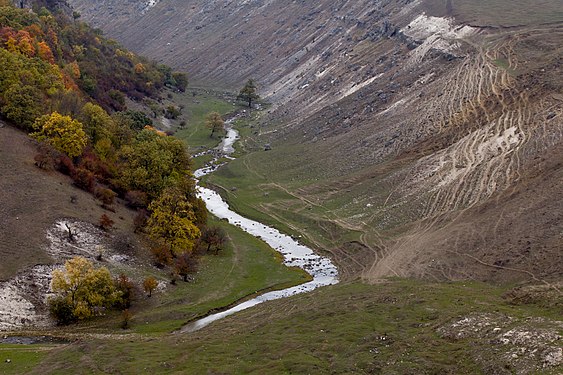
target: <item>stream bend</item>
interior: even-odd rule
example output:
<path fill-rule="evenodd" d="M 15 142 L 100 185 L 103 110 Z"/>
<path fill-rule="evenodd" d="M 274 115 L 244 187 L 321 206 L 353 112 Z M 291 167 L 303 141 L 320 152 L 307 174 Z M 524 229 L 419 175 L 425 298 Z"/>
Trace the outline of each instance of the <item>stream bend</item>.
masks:
<path fill-rule="evenodd" d="M 205 317 L 187 324 L 179 332 L 192 332 L 200 329 L 215 321 L 266 301 L 284 298 L 297 294 L 311 291 L 319 287 L 338 283 L 338 271 L 335 265 L 328 258 L 317 255 L 309 248 L 299 243 L 291 237 L 282 233 L 275 229 L 253 220 L 248 219 L 231 210 L 228 205 L 219 194 L 210 189 L 198 185 L 198 196 L 204 200 L 209 211 L 218 218 L 228 220 L 229 223 L 237 226 L 246 232 L 264 241 L 274 249 L 282 254 L 284 258 L 284 264 L 301 268 L 311 275 L 313 280 L 297 286 L 275 291 L 267 292 L 256 297 L 238 304 L 227 310 L 209 315 Z M 223 156 L 230 156 L 234 151 L 233 145 L 239 138 L 238 132 L 232 128 L 232 120 L 225 123 L 227 135 L 218 148 Z M 199 178 L 213 172 L 217 166 L 213 166 L 200 169 L 194 172 L 195 177 Z"/>

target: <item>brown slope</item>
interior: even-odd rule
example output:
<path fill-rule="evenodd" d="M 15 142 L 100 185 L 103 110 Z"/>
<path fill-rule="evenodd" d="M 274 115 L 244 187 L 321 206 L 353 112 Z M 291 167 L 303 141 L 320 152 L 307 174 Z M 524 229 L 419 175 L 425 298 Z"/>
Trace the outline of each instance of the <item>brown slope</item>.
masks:
<path fill-rule="evenodd" d="M 118 231 L 127 233 L 132 231 L 134 213 L 116 204 L 116 213 L 101 209 L 100 203 L 91 195 L 73 186 L 71 179 L 55 171 L 44 171 L 34 165 L 34 157 L 36 153 L 35 143 L 24 133 L 4 123 L 0 122 L 0 253 L 0 280 L 5 280 L 15 275 L 18 271 L 37 264 L 52 264 L 60 260 L 50 258 L 44 249 L 48 242 L 46 236 L 48 231 L 59 218 L 73 218 L 97 224 L 101 215 L 105 213 L 112 218 Z M 75 202 L 71 203 L 71 197 L 75 197 Z"/>

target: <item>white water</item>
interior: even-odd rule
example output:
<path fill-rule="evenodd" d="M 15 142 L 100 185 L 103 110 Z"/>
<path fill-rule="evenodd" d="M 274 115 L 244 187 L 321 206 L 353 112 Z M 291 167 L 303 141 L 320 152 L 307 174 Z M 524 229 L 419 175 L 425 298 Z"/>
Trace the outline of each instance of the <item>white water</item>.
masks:
<path fill-rule="evenodd" d="M 200 329 L 215 321 L 261 303 L 290 296 L 297 294 L 311 291 L 319 287 L 338 283 L 338 272 L 336 266 L 327 258 L 317 255 L 309 248 L 300 244 L 289 236 L 281 233 L 277 230 L 252 220 L 243 217 L 235 212 L 230 210 L 228 205 L 219 194 L 210 189 L 198 186 L 198 194 L 205 202 L 209 211 L 218 218 L 227 220 L 232 224 L 237 226 L 256 237 L 260 238 L 284 256 L 284 263 L 289 266 L 296 266 L 302 268 L 313 277 L 312 281 L 293 287 L 277 291 L 268 292 L 239 304 L 225 311 L 213 314 L 188 324 L 182 328 L 180 332 L 192 332 Z M 222 153 L 227 156 L 234 152 L 233 144 L 239 139 L 238 132 L 230 127 L 232 122 L 227 121 L 226 125 L 227 135 L 219 147 Z M 213 166 L 200 169 L 193 174 L 198 178 L 212 172 L 217 168 Z"/>

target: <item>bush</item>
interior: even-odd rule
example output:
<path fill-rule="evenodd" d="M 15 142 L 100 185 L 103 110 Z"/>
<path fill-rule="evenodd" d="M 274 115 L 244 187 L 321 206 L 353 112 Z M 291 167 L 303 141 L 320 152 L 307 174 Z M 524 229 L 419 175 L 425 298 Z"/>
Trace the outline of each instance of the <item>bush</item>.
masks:
<path fill-rule="evenodd" d="M 154 258 L 155 263 L 154 263 L 156 267 L 161 268 L 165 266 L 170 264 L 173 257 L 169 246 L 165 245 L 160 245 L 151 248 L 151 252 Z"/>
<path fill-rule="evenodd" d="M 112 205 L 114 202 L 114 200 L 117 195 L 113 190 L 101 187 L 97 187 L 99 188 L 96 188 L 95 193 L 96 198 L 100 200 L 105 205 Z"/>
<path fill-rule="evenodd" d="M 83 168 L 77 168 L 72 172 L 71 177 L 73 180 L 75 185 L 80 188 L 89 192 L 93 192 L 92 191 L 95 185 L 95 177 L 93 173 Z"/>
<path fill-rule="evenodd" d="M 75 169 L 76 169 L 72 161 L 68 156 L 64 155 L 60 155 L 55 161 L 55 168 L 60 172 L 66 175 L 71 176 L 75 173 Z"/>
<path fill-rule="evenodd" d="M 136 233 L 143 230 L 147 223 L 149 215 L 148 216 L 148 211 L 144 209 L 140 209 L 134 219 L 133 223 L 134 227 L 134 232 Z"/>
<path fill-rule="evenodd" d="M 49 299 L 48 303 L 49 307 L 49 311 L 52 317 L 56 320 L 58 325 L 67 325 L 75 322 L 78 320 L 74 314 L 74 308 L 71 302 L 67 299 L 59 296 L 60 297 L 54 297 Z"/>
<path fill-rule="evenodd" d="M 102 214 L 102 215 L 99 220 L 99 224 L 100 228 L 104 230 L 104 231 L 108 231 L 112 229 L 114 225 L 114 221 L 108 216 L 106 214 Z"/>
<path fill-rule="evenodd" d="M 146 208 L 148 204 L 148 197 L 146 193 L 141 191 L 135 190 L 131 191 L 128 191 L 125 196 L 126 205 L 131 208 L 137 209 L 140 208 Z"/>
<path fill-rule="evenodd" d="M 55 164 L 56 151 L 46 143 L 40 143 L 39 146 L 37 155 L 34 157 L 35 165 L 42 169 L 49 170 L 53 168 Z"/>

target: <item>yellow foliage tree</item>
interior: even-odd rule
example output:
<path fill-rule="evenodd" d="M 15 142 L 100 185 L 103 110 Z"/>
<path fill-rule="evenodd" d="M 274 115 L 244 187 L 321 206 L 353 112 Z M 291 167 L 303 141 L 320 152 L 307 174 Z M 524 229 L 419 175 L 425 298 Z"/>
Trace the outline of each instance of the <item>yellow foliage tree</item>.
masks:
<path fill-rule="evenodd" d="M 81 123 L 68 116 L 64 116 L 54 111 L 52 114 L 39 117 L 35 122 L 34 127 L 37 131 L 31 135 L 40 141 L 44 141 L 57 150 L 66 154 L 71 157 L 75 157 L 81 155 L 83 150 L 87 143 L 87 138 Z"/>
<path fill-rule="evenodd" d="M 192 206 L 189 202 L 184 193 L 178 188 L 169 188 L 164 191 L 161 196 L 148 207 L 152 213 L 147 223 L 147 228 L 150 238 L 168 245 L 173 255 L 176 256 L 183 253 L 192 253 L 195 241 L 201 236 L 200 230 L 193 222 L 197 220 Z"/>
<path fill-rule="evenodd" d="M 218 112 L 210 112 L 206 117 L 206 128 L 207 126 L 210 130 L 211 128 L 211 133 L 210 137 L 213 137 L 214 133 L 217 132 L 219 133 L 223 131 L 224 126 L 224 122 L 221 116 Z"/>
<path fill-rule="evenodd" d="M 102 308 L 107 308 L 112 306 L 119 301 L 120 293 L 116 288 L 109 272 L 106 267 L 95 268 L 90 260 L 80 257 L 75 257 L 65 263 L 64 270 L 53 270 L 51 286 L 52 290 L 71 308 L 72 313 L 76 319 L 83 319 L 91 317 L 101 312 Z"/>
<path fill-rule="evenodd" d="M 152 296 L 152 291 L 156 289 L 158 285 L 158 282 L 154 277 L 150 276 L 151 277 L 147 277 L 143 282 L 143 287 L 146 292 L 150 294 L 147 295 L 150 297 Z"/>
<path fill-rule="evenodd" d="M 140 74 L 145 72 L 146 70 L 145 66 L 141 63 L 137 63 L 134 67 L 135 73 Z"/>

